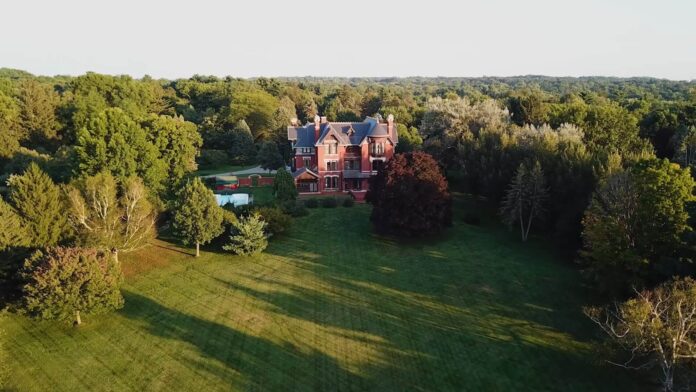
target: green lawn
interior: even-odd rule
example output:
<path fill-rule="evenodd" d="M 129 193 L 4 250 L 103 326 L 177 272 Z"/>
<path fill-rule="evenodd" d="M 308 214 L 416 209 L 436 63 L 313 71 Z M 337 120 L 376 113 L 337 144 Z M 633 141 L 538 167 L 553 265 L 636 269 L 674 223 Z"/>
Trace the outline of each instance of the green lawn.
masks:
<path fill-rule="evenodd" d="M 82 318 L 85 323 L 80 329 L 53 322 L 34 322 L 14 315 L 3 321 L 12 359 L 11 387 L 21 391 L 130 390 L 164 391 L 233 390 L 276 391 L 541 391 L 635 390 L 633 374 L 597 364 L 588 336 L 592 327 L 580 312 L 583 294 L 577 270 L 553 258 L 542 243 L 521 244 L 513 235 L 491 223 L 479 228 L 458 222 L 440 242 L 399 243 L 372 235 L 368 224 L 369 206 L 357 204 L 354 208 L 312 209 L 310 215 L 297 220 L 286 238 L 274 238 L 266 254 L 256 258 L 235 257 L 216 252 L 205 252 L 198 261 L 188 255 L 193 251 L 160 241 L 142 253 L 124 257 L 126 308 L 112 315 Z"/>

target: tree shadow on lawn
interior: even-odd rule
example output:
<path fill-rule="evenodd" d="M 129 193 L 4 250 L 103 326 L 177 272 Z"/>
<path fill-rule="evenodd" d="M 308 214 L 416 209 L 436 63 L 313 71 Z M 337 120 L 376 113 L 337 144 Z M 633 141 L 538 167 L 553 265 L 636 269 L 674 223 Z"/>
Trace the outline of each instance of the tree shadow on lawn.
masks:
<path fill-rule="evenodd" d="M 317 351 L 307 351 L 289 342 L 281 345 L 234 329 L 228 326 L 193 316 L 165 307 L 149 298 L 133 292 L 125 291 L 126 306 L 120 313 L 126 317 L 146 323 L 146 329 L 152 335 L 185 342 L 196 348 L 202 356 L 214 359 L 218 366 L 200 361 L 191 365 L 198 370 L 209 374 L 211 378 L 205 380 L 208 385 L 215 385 L 214 377 L 233 389 L 246 390 L 332 390 L 335 381 L 363 389 L 364 382 L 362 376 L 342 368 L 335 359 Z M 182 357 L 175 360 L 187 360 Z M 317 377 L 318 373 L 324 377 Z"/>
<path fill-rule="evenodd" d="M 491 235 L 484 229 L 459 227 L 452 228 L 440 244 L 423 243 L 407 244 L 369 235 L 355 236 L 347 235 L 346 241 L 330 247 L 321 247 L 296 238 L 269 248 L 269 253 L 308 271 L 316 282 L 294 283 L 272 275 L 258 277 L 242 273 L 235 281 L 219 281 L 265 302 L 272 311 L 297 319 L 350 331 L 362 332 L 381 338 L 380 350 L 390 357 L 390 372 L 402 380 L 410 380 L 409 388 L 426 390 L 483 388 L 490 389 L 613 390 L 636 386 L 628 377 L 636 374 L 598 363 L 591 341 L 592 324 L 581 315 L 582 288 L 576 284 L 577 271 L 558 269 L 566 266 L 535 266 L 536 262 L 550 263 L 548 252 L 540 247 L 507 243 L 499 238 L 480 238 Z M 352 259 L 344 256 L 351 252 L 346 243 L 363 250 Z M 369 369 L 370 378 L 375 379 L 383 369 Z M 255 290 L 259 285 L 278 288 L 274 290 Z M 501 264 L 499 268 L 489 265 L 497 259 Z M 315 309 L 330 309 L 329 315 Z"/>

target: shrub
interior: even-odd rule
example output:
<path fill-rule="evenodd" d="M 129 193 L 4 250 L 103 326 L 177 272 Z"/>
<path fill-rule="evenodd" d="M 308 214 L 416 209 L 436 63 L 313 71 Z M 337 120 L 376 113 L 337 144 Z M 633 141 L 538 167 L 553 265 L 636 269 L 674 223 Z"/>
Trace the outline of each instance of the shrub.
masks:
<path fill-rule="evenodd" d="M 268 240 L 264 231 L 266 224 L 261 218 L 259 214 L 255 213 L 247 217 L 242 218 L 237 222 L 233 224 L 232 233 L 230 237 L 230 244 L 223 246 L 224 250 L 230 251 L 236 254 L 245 256 L 257 254 L 265 250 L 268 244 Z"/>
<path fill-rule="evenodd" d="M 22 276 L 25 280 L 23 306 L 24 310 L 29 316 L 44 319 L 74 320 L 76 325 L 81 324 L 81 314 L 101 314 L 121 308 L 125 302 L 119 290 L 123 279 L 119 266 L 110 254 L 91 249 L 54 247 L 35 252 L 25 263 Z"/>
<path fill-rule="evenodd" d="M 324 208 L 333 208 L 337 207 L 338 203 L 336 198 L 334 197 L 329 197 L 321 200 L 321 206 Z"/>
<path fill-rule="evenodd" d="M 274 180 L 273 187 L 274 195 L 278 201 L 293 201 L 297 198 L 298 194 L 292 175 L 283 167 L 282 167 L 277 170 Z"/>
<path fill-rule="evenodd" d="M 287 201 L 280 205 L 282 210 L 287 214 L 293 217 L 300 217 L 308 215 L 308 212 L 304 204 L 299 203 L 294 201 Z"/>
<path fill-rule="evenodd" d="M 310 198 L 306 200 L 305 201 L 305 207 L 310 208 L 314 208 L 318 207 L 319 204 L 317 199 L 315 198 Z"/>
<path fill-rule="evenodd" d="M 348 197 L 344 199 L 342 203 L 343 207 L 353 207 L 354 205 L 354 200 L 352 197 Z"/>
<path fill-rule="evenodd" d="M 271 236 L 280 234 L 286 231 L 290 226 L 292 222 L 291 216 L 283 212 L 280 208 L 274 207 L 264 207 L 256 210 L 266 224 L 266 231 L 269 237 Z"/>

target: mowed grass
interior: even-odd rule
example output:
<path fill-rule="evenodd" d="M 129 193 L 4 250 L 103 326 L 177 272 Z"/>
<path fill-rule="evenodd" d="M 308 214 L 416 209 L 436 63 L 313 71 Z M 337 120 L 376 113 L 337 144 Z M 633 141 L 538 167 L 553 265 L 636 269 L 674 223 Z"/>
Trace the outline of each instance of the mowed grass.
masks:
<path fill-rule="evenodd" d="M 284 238 L 274 238 L 266 254 L 252 258 L 235 257 L 214 251 L 206 252 L 198 259 L 190 257 L 191 250 L 160 241 L 141 253 L 124 257 L 126 306 L 120 311 L 107 316 L 85 317 L 81 328 L 53 322 L 36 322 L 14 315 L 2 321 L 12 359 L 10 388 L 22 391 L 129 390 L 165 391 L 234 390 L 271 391 L 554 391 L 635 390 L 630 373 L 600 364 L 593 353 L 592 326 L 580 313 L 584 295 L 577 270 L 553 258 L 543 243 L 521 244 L 515 235 L 491 223 L 478 227 L 459 222 L 439 241 L 401 243 L 372 235 L 368 221 L 369 206 L 357 205 L 353 208 L 313 209 L 308 217 L 299 218 Z"/>

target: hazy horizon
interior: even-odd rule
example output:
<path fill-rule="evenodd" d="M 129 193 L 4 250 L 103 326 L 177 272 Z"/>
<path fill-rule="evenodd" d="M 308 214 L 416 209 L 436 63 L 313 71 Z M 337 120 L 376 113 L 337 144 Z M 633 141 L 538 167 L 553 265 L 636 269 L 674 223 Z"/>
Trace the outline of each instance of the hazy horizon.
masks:
<path fill-rule="evenodd" d="M 505 0 L 469 1 L 455 4 L 442 0 L 406 4 L 361 0 L 345 3 L 329 3 L 312 0 L 277 3 L 266 1 L 227 3 L 205 0 L 191 4 L 181 1 L 150 1 L 92 2 L 85 0 L 58 2 L 28 0 L 4 5 L 6 18 L 0 26 L 0 32 L 5 38 L 0 46 L 0 66 L 28 71 L 37 75 L 78 75 L 90 71 L 106 74 L 125 74 L 138 78 L 145 75 L 168 79 L 187 78 L 196 74 L 245 78 L 262 77 L 378 77 L 509 77 L 530 75 L 556 77 L 643 77 L 692 81 L 696 79 L 696 25 L 689 20 L 696 14 L 696 3 L 684 0 L 648 1 L 612 0 L 566 1 L 538 0 L 519 2 Z"/>

